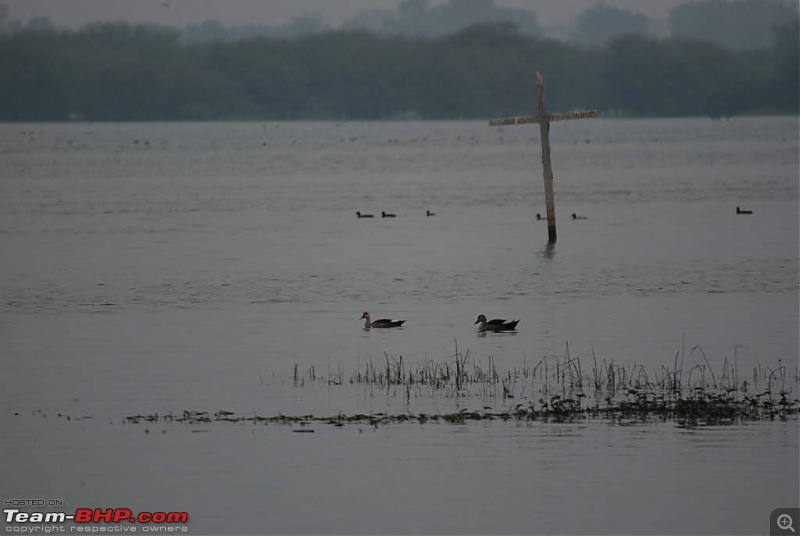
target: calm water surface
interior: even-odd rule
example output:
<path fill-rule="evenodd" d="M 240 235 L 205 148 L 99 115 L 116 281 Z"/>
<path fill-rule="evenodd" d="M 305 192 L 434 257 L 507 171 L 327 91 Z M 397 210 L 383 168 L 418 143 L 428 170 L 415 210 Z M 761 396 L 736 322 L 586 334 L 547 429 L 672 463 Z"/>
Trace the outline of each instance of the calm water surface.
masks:
<path fill-rule="evenodd" d="M 480 407 L 484 399 L 392 396 L 355 387 L 293 386 L 292 371 L 349 374 L 400 355 L 409 364 L 449 360 L 457 347 L 482 365 L 490 359 L 502 370 L 566 355 L 581 357 L 585 369 L 594 359 L 657 371 L 683 351 L 687 366 L 734 362 L 745 377 L 758 365 L 798 372 L 798 123 L 796 118 L 739 118 L 722 122 L 696 119 L 579 121 L 552 125 L 559 241 L 553 250 L 545 249 L 546 227 L 534 215 L 545 211 L 536 128 L 490 128 L 483 122 L 0 125 L 0 403 L 4 460 L 0 466 L 0 497 L 58 497 L 88 505 L 189 511 L 194 533 L 765 533 L 772 508 L 798 505 L 798 421 L 686 430 L 669 423 L 628 426 L 597 422 L 566 424 L 542 423 L 319 428 L 316 434 L 293 434 L 289 427 L 212 426 L 203 433 L 176 425 L 144 429 L 120 424 L 122 416 L 134 413 L 226 409 L 244 414 L 441 411 Z M 472 324 L 478 314 L 523 319 L 516 335 L 477 337 Z M 364 332 L 359 317 L 364 312 L 408 320 L 402 330 Z M 357 220 L 355 211 L 397 213 L 394 219 Z M 94 418 L 77 422 L 56 418 L 57 413 Z M 736 216 L 736 205 L 753 210 L 751 216 Z"/>

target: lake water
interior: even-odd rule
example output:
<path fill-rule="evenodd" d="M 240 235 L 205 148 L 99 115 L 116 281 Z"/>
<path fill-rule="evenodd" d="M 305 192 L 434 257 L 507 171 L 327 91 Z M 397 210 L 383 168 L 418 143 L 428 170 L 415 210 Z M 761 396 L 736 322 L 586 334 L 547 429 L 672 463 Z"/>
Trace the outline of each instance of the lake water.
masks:
<path fill-rule="evenodd" d="M 771 509 L 800 505 L 798 420 L 684 430 L 671 422 L 627 426 L 601 421 L 574 423 L 478 423 L 463 425 L 315 426 L 315 434 L 295 434 L 290 426 L 214 425 L 123 425 L 125 415 L 223 409 L 246 415 L 433 412 L 480 408 L 488 402 L 477 397 L 402 396 L 359 387 L 293 382 L 295 366 L 302 377 L 351 374 L 400 357 L 410 365 L 449 361 L 456 351 L 504 371 L 570 355 L 589 367 L 594 360 L 656 372 L 685 358 L 684 367 L 734 363 L 744 378 L 757 366 L 798 375 L 799 199 L 797 118 L 757 118 L 634 120 L 598 119 L 552 124 L 558 243 L 548 249 L 546 226 L 534 216 L 545 213 L 537 126 L 491 128 L 484 122 L 106 124 L 0 124 L 0 427 L 0 498 L 66 499 L 74 506 L 189 512 L 191 533 L 395 533 L 766 534 Z M 477 336 L 472 322 L 479 315 L 521 319 L 517 334 Z M 362 330 L 361 312 L 407 320 L 402 330 Z M 385 209 L 397 218 L 356 219 L 356 210 L 379 215 Z M 736 205 L 754 212 L 736 216 Z"/>

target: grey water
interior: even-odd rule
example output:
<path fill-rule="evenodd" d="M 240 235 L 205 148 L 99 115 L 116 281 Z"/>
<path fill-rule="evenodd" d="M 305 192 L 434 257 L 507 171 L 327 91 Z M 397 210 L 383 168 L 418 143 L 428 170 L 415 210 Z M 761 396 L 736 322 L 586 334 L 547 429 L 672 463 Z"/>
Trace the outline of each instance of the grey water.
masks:
<path fill-rule="evenodd" d="M 124 415 L 224 409 L 244 414 L 285 415 L 472 410 L 485 399 L 399 396 L 351 386 L 294 385 L 293 374 L 351 373 L 400 356 L 409 364 L 448 360 L 457 350 L 504 370 L 568 354 L 588 367 L 595 360 L 656 371 L 666 367 L 734 364 L 744 377 L 760 367 L 798 373 L 798 221 L 798 120 L 792 116 L 730 119 L 587 120 L 552 124 L 558 242 L 548 249 L 546 226 L 534 216 L 545 212 L 537 127 L 490 128 L 486 122 L 0 124 L 0 445 L 1 498 L 66 498 L 71 504 L 189 512 L 191 533 L 385 533 L 766 534 L 771 509 L 798 505 L 798 420 L 687 430 L 670 423 L 624 426 L 602 422 L 318 427 L 313 434 L 296 434 L 284 426 L 139 427 L 121 424 Z M 477 336 L 472 322 L 479 315 L 521 319 L 517 334 Z M 401 330 L 362 330 L 361 312 L 407 320 Z M 356 211 L 373 213 L 373 219 L 357 219 Z M 736 215 L 738 205 L 754 214 Z"/>

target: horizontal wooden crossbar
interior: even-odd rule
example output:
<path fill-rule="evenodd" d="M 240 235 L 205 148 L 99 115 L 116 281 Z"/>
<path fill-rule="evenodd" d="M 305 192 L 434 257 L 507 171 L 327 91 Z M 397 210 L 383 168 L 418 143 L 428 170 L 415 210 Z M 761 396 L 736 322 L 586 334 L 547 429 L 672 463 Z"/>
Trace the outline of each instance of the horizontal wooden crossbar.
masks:
<path fill-rule="evenodd" d="M 553 114 L 547 114 L 547 121 L 549 122 L 589 118 L 593 118 L 600 113 L 596 110 L 587 110 L 589 111 L 572 112 Z M 492 119 L 488 122 L 490 126 L 500 126 L 538 123 L 541 117 L 537 116 L 524 116 L 496 119 Z"/>

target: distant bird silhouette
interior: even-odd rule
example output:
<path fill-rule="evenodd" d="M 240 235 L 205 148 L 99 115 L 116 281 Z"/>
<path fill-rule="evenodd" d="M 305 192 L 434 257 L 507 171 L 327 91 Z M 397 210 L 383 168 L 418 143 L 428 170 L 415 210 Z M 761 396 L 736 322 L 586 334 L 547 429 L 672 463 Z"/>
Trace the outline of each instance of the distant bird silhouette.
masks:
<path fill-rule="evenodd" d="M 429 210 L 426 211 L 426 216 L 428 217 L 437 215 Z"/>
<path fill-rule="evenodd" d="M 736 214 L 742 214 L 746 215 L 753 214 L 753 211 L 751 210 L 744 210 L 737 206 L 736 209 Z"/>
<path fill-rule="evenodd" d="M 384 211 L 382 211 L 381 216 L 383 218 L 392 218 L 396 217 L 396 215 L 391 213 L 387 213 Z"/>
<path fill-rule="evenodd" d="M 537 213 L 536 216 L 536 220 L 538 221 L 543 219 L 540 213 Z"/>
<path fill-rule="evenodd" d="M 584 220 L 588 218 L 584 216 L 579 216 L 575 213 L 572 213 L 571 218 L 574 220 Z"/>
<path fill-rule="evenodd" d="M 372 218 L 375 217 L 371 214 L 363 214 L 359 211 L 356 212 L 357 218 Z"/>

